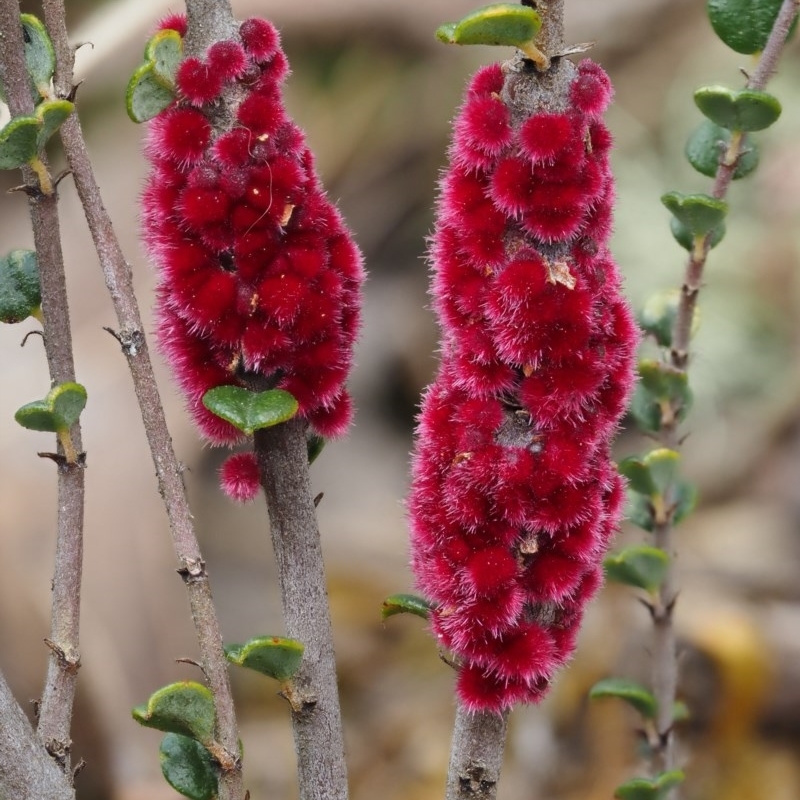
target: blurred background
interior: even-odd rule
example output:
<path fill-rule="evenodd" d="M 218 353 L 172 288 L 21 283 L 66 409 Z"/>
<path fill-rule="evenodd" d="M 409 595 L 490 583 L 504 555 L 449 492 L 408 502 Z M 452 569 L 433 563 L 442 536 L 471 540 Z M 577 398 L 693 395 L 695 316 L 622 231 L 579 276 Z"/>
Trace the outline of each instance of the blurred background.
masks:
<path fill-rule="evenodd" d="M 354 800 L 441 799 L 453 716 L 452 677 L 418 618 L 379 619 L 382 598 L 411 588 L 403 507 L 416 403 L 435 368 L 436 326 L 428 305 L 425 243 L 453 116 L 468 76 L 480 65 L 512 54 L 483 48 L 446 48 L 432 38 L 436 26 L 473 9 L 465 0 L 427 2 L 244 0 L 233 3 L 239 16 L 268 15 L 281 30 L 293 70 L 286 86 L 286 104 L 306 132 L 330 195 L 338 202 L 365 253 L 368 272 L 364 330 L 351 383 L 359 411 L 351 436 L 328 447 L 313 468 L 329 581 Z M 690 380 L 697 397 L 685 444 L 685 469 L 700 489 L 700 508 L 679 530 L 681 694 L 693 714 L 679 732 L 692 798 L 707 800 L 796 800 L 800 795 L 800 96 L 800 48 L 795 39 L 769 89 L 784 103 L 782 120 L 762 136 L 762 164 L 754 176 L 732 187 L 728 236 L 710 257 Z M 70 179 L 59 187 L 78 376 L 90 393 L 83 421 L 88 463 L 82 657 L 73 751 L 89 763 L 76 782 L 81 800 L 167 800 L 178 796 L 160 779 L 157 734 L 132 722 L 129 709 L 166 682 L 200 678 L 197 670 L 174 659 L 197 655 L 193 632 L 125 362 L 105 327 L 116 322 Z M 667 213 L 657 199 L 665 190 L 707 191 L 710 182 L 692 170 L 681 155 L 685 138 L 701 119 L 690 95 L 702 84 L 742 85 L 749 58 L 728 51 L 713 35 L 699 0 L 568 0 L 567 42 L 597 41 L 591 57 L 605 65 L 617 89 L 610 115 L 619 198 L 613 247 L 635 307 L 657 290 L 679 285 L 686 256 L 669 234 Z M 585 694 L 595 681 L 613 674 L 647 681 L 649 617 L 630 592 L 607 586 L 588 612 L 577 655 L 542 706 L 514 711 L 500 800 L 608 800 L 616 785 L 639 770 L 635 716 L 613 700 L 589 706 Z M 52 446 L 48 437 L 15 426 L 13 412 L 49 389 L 45 359 L 37 336 L 19 344 L 34 323 L 0 327 L 0 664 L 22 703 L 39 696 L 44 678 L 56 507 L 54 467 L 35 453 Z M 79 106 L 104 199 L 133 268 L 148 327 L 154 275 L 137 241 L 137 199 L 146 169 L 141 153 L 143 129 L 127 120 L 123 90 L 156 19 L 182 7 L 166 0 L 74 0 L 68 4 L 74 42 L 92 42 L 78 53 Z M 218 491 L 216 472 L 224 454 L 202 446 L 159 359 L 157 368 L 178 456 L 186 464 L 189 492 L 227 642 L 283 632 L 263 503 L 237 508 Z M 295 798 L 292 738 L 286 706 L 265 678 L 234 673 L 248 781 L 254 800 Z M 23 195 L 1 193 L 0 249 L 33 246 Z M 620 457 L 646 449 L 649 444 L 627 429 L 617 443 Z M 624 529 L 618 542 L 644 541 L 643 532 Z M 0 189 L 19 183 L 18 174 L 0 173 Z"/>

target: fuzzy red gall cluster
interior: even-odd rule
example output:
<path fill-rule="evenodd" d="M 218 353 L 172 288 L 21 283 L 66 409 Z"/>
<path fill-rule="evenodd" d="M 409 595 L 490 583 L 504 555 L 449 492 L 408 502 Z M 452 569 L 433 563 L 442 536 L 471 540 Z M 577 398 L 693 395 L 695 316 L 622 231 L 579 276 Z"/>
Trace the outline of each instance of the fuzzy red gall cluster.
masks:
<path fill-rule="evenodd" d="M 177 69 L 177 100 L 150 123 L 146 152 L 152 166 L 141 201 L 145 244 L 160 273 L 157 294 L 158 340 L 187 398 L 190 411 L 205 436 L 214 443 L 231 445 L 243 437 L 233 426 L 207 411 L 201 401 L 206 390 L 222 385 L 285 389 L 297 399 L 300 413 L 321 436 L 337 436 L 347 430 L 353 407 L 345 387 L 360 322 L 361 287 L 364 276 L 360 255 L 340 215 L 323 191 L 302 132 L 285 114 L 280 86 L 289 69 L 275 27 L 261 19 L 249 19 L 240 25 L 240 41 L 217 41 L 201 58 L 186 57 Z M 230 495 L 246 500 L 258 487 L 250 465 L 240 458 L 227 465 L 222 483 Z M 185 18 L 173 15 L 161 25 L 185 35 Z M 223 127 L 218 121 L 223 108 L 232 121 Z"/>
<path fill-rule="evenodd" d="M 602 68 L 587 60 L 577 67 L 564 61 L 568 90 L 530 115 L 515 115 L 503 99 L 504 75 L 500 65 L 484 68 L 473 79 L 455 124 L 448 171 L 442 181 L 431 253 L 434 275 L 432 292 L 442 331 L 442 359 L 437 377 L 425 394 L 417 433 L 409 507 L 412 532 L 412 564 L 418 586 L 433 604 L 432 631 L 458 664 L 458 695 L 468 709 L 500 712 L 517 703 L 537 702 L 548 688 L 555 671 L 571 657 L 584 608 L 602 581 L 602 558 L 619 522 L 625 489 L 608 452 L 632 388 L 637 329 L 620 291 L 620 275 L 608 249 L 614 188 L 608 160 L 611 138 L 601 119 L 613 92 Z"/>

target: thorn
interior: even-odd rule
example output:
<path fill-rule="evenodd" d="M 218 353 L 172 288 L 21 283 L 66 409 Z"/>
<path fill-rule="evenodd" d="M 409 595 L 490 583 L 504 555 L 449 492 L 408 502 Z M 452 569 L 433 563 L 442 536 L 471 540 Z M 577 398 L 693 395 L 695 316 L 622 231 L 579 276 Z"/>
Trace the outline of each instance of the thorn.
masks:
<path fill-rule="evenodd" d="M 202 665 L 197 661 L 193 659 L 186 657 L 180 657 L 175 659 L 175 663 L 182 663 L 191 665 L 196 667 L 204 671 Z"/>
<path fill-rule="evenodd" d="M 59 183 L 66 177 L 72 174 L 72 171 L 69 169 L 65 169 L 60 172 L 53 181 L 53 185 L 54 189 L 58 187 Z"/>
<path fill-rule="evenodd" d="M 321 492 L 314 498 L 313 503 L 315 508 L 318 507 L 319 503 L 320 503 L 324 496 L 324 492 Z"/>
<path fill-rule="evenodd" d="M 23 192 L 30 198 L 37 201 L 43 199 L 46 195 L 42 192 L 38 186 L 30 186 L 26 185 L 20 185 L 7 189 L 7 193 Z"/>
<path fill-rule="evenodd" d="M 44 335 L 43 331 L 39 330 L 32 330 L 27 333 L 24 337 L 20 344 L 21 348 L 25 346 L 29 337 L 32 335 L 39 335 L 44 341 Z"/>
<path fill-rule="evenodd" d="M 70 90 L 65 99 L 69 101 L 74 103 L 77 94 L 78 88 L 82 85 L 83 81 L 82 80 L 72 86 Z M 76 52 L 82 45 L 80 44 L 75 48 Z"/>
<path fill-rule="evenodd" d="M 34 718 L 38 720 L 40 715 L 41 703 L 41 699 L 34 699 L 29 702 L 33 705 L 33 710 Z"/>
<path fill-rule="evenodd" d="M 74 768 L 72 773 L 73 781 L 83 769 L 87 766 L 87 762 L 82 758 Z"/>
<path fill-rule="evenodd" d="M 120 346 L 124 346 L 122 340 L 118 333 L 111 327 L 103 326 L 103 330 L 110 334 L 114 339 L 116 339 Z"/>
<path fill-rule="evenodd" d="M 37 452 L 38 457 L 43 458 L 49 459 L 55 462 L 60 469 L 66 467 L 67 461 L 65 457 L 57 453 L 47 452 Z"/>

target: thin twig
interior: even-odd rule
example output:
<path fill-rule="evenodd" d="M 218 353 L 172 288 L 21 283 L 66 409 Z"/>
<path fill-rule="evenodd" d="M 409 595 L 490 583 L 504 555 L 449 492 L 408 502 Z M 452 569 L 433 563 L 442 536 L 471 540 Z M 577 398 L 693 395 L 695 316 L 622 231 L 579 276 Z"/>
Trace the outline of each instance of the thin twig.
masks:
<path fill-rule="evenodd" d="M 137 301 L 133 289 L 131 269 L 125 259 L 99 191 L 77 115 L 73 115 L 61 127 L 60 134 L 119 324 L 118 336 L 130 370 L 157 476 L 160 493 L 165 503 L 180 574 L 186 585 L 199 646 L 202 669 L 213 695 L 217 719 L 216 739 L 219 746 L 215 751 L 221 766 L 219 800 L 240 800 L 244 795 L 237 727 L 227 664 L 222 647 L 222 637 L 207 574 L 195 532 L 182 478 L 182 471 L 173 449 L 145 338 Z M 44 0 L 45 19 L 59 55 L 66 53 L 72 58 L 64 18 L 63 0 Z M 72 88 L 63 78 L 71 73 L 71 66 L 59 65 L 57 84 L 59 92 L 68 93 Z"/>
<path fill-rule="evenodd" d="M 299 794 L 301 800 L 345 800 L 348 796 L 347 778 L 331 626 L 320 538 L 310 481 L 304 421 L 296 418 L 286 423 L 255 432 L 255 450 L 258 459 L 261 483 L 267 500 L 273 546 L 275 552 L 287 635 L 303 643 L 305 650 L 300 669 L 293 679 L 293 690 L 291 699 L 293 728 L 298 762 Z"/>
<path fill-rule="evenodd" d="M 58 472 L 58 514 L 51 617 L 50 654 L 47 678 L 41 704 L 38 731 L 40 738 L 71 781 L 70 729 L 79 662 L 79 625 L 83 548 L 84 484 L 83 459 L 61 462 Z M 51 380 L 54 385 L 75 381 L 75 374 L 66 283 L 56 195 L 54 190 L 46 191 L 44 177 L 48 168 L 42 159 L 42 173 L 37 181 L 31 169 L 22 170 L 27 185 L 45 192 L 28 192 L 29 206 L 40 275 L 44 340 Z M 24 50 L 18 0 L 4 0 L 0 5 L 0 27 L 4 32 L 4 46 L 0 55 L 4 63 L 4 74 L 9 106 L 12 116 L 32 114 L 33 107 L 24 60 Z M 80 424 L 76 422 L 70 433 L 76 452 L 82 453 Z"/>
<path fill-rule="evenodd" d="M 674 769 L 676 762 L 672 727 L 678 675 L 673 612 L 677 595 L 674 559 L 675 551 L 672 514 L 668 514 L 665 522 L 656 524 L 654 529 L 656 545 L 670 556 L 668 569 L 652 612 L 654 624 L 652 671 L 653 690 L 658 706 L 655 752 L 655 766 L 658 771 Z M 689 366 L 691 329 L 706 262 L 710 248 L 711 234 L 707 234 L 690 253 L 686 267 L 677 314 L 673 330 L 673 341 L 669 358 L 670 367 L 680 373 L 686 373 Z M 763 90 L 774 73 L 792 23 L 800 7 L 800 0 L 784 0 L 756 68 L 745 85 L 750 89 Z M 715 199 L 725 198 L 746 144 L 745 137 L 734 135 L 727 153 L 720 161 L 711 192 Z M 677 408 L 673 408 L 670 422 L 664 426 L 659 436 L 662 445 L 675 450 L 681 445 L 677 429 Z M 676 798 L 679 791 L 674 790 L 669 797 Z"/>
<path fill-rule="evenodd" d="M 446 800 L 495 800 L 503 757 L 507 730 L 508 714 L 498 715 L 490 713 L 469 713 L 459 704 L 456 715 L 446 793 Z"/>

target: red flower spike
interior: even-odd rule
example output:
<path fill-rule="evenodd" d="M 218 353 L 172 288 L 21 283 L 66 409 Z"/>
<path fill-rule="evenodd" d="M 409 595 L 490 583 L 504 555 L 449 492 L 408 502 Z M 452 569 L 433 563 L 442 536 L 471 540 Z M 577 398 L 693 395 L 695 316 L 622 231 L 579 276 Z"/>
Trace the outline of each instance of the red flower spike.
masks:
<path fill-rule="evenodd" d="M 182 38 L 186 36 L 187 28 L 187 18 L 185 14 L 174 13 L 167 16 L 158 23 L 157 30 L 175 30 Z"/>
<path fill-rule="evenodd" d="M 239 27 L 242 43 L 226 41 L 213 44 L 203 58 L 186 58 L 177 72 L 178 100 L 150 123 L 146 153 L 153 166 L 142 196 L 143 238 L 159 272 L 157 311 L 158 340 L 186 397 L 188 408 L 204 435 L 216 444 L 234 444 L 243 438 L 236 429 L 203 408 L 202 394 L 218 385 L 275 386 L 295 394 L 301 415 L 318 434 L 330 437 L 344 434 L 352 418 L 352 402 L 344 386 L 352 361 L 352 351 L 360 325 L 360 294 L 364 276 L 360 254 L 342 219 L 322 189 L 302 132 L 286 116 L 279 85 L 288 68 L 275 28 L 264 20 L 248 20 Z M 246 455 L 227 461 L 221 477 L 225 492 L 237 499 L 248 499 L 257 488 Z M 230 129 L 212 129 L 224 88 L 236 84 L 225 96 Z"/>
<path fill-rule="evenodd" d="M 418 588 L 438 604 L 430 622 L 437 639 L 459 662 L 458 696 L 468 710 L 501 712 L 518 703 L 539 702 L 557 670 L 572 654 L 583 609 L 602 580 L 602 559 L 620 519 L 625 488 L 610 459 L 609 446 L 631 392 L 637 333 L 630 311 L 620 296 L 620 275 L 607 249 L 614 188 L 607 159 L 612 140 L 600 118 L 611 97 L 610 82 L 597 64 L 560 62 L 554 68 L 566 72 L 560 96 L 539 99 L 540 106 L 520 120 L 522 108 L 506 106 L 505 96 L 523 97 L 526 81 L 539 78 L 508 73 L 514 89 L 506 93 L 500 66 L 482 68 L 471 82 L 454 129 L 449 168 L 442 181 L 430 253 L 434 273 L 432 293 L 442 332 L 442 362 L 435 381 L 425 394 L 418 425 L 409 502 L 412 562 Z"/>
<path fill-rule="evenodd" d="M 258 494 L 260 486 L 259 470 L 257 461 L 253 452 L 246 452 L 232 455 L 226 459 L 220 470 L 220 482 L 223 490 L 232 500 L 243 503 L 254 500 Z"/>

